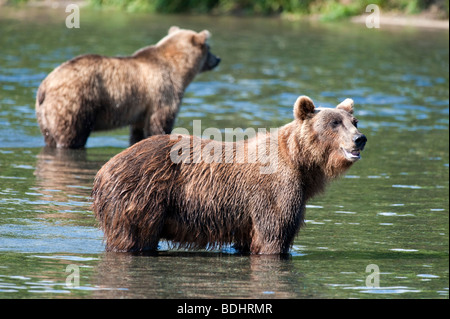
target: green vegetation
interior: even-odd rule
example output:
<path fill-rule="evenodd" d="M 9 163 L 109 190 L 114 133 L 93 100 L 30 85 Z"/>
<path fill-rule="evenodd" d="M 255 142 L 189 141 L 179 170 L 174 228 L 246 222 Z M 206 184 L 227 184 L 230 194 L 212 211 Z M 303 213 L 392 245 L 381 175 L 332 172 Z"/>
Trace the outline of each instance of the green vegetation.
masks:
<path fill-rule="evenodd" d="M 304 0 L 300 1 L 296 0 L 89 0 L 94 7 L 102 7 L 123 9 L 127 11 L 152 12 L 160 13 L 233 14 L 247 15 L 251 14 L 264 15 L 294 14 L 299 15 L 317 15 L 326 20 L 334 20 L 355 15 L 364 13 L 365 9 L 368 4 L 374 4 L 379 5 L 382 10 L 391 11 L 395 11 L 408 14 L 415 14 L 428 9 L 433 6 L 442 12 L 442 16 L 448 17 L 449 0 L 327 0 Z"/>
<path fill-rule="evenodd" d="M 14 5 L 20 5 L 24 4 L 28 2 L 28 0 L 8 0 L 4 3 Z M 1 0 L 0 2 L 0 6 L 2 4 Z"/>
<path fill-rule="evenodd" d="M 391 11 L 406 14 L 417 14 L 432 8 L 435 16 L 442 18 L 448 18 L 449 14 L 449 0 L 86 0 L 92 7 L 122 10 L 130 12 L 142 12 L 165 13 L 215 14 L 220 15 L 226 14 L 245 15 L 313 15 L 319 16 L 321 20 L 337 20 L 343 18 L 365 13 L 366 6 L 370 4 L 376 4 L 384 11 Z M 4 0 L 3 3 L 15 5 L 20 5 L 29 2 L 42 2 L 42 0 Z"/>

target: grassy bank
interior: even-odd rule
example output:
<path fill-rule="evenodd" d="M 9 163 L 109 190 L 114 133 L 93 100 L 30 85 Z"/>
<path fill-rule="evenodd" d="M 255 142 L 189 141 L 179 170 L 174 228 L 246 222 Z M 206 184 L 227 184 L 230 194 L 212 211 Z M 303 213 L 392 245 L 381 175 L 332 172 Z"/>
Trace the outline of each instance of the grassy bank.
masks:
<path fill-rule="evenodd" d="M 449 0 L 300 0 L 190 0 L 88 0 L 92 6 L 99 7 L 111 7 L 131 11 L 166 13 L 228 14 L 249 15 L 317 15 L 323 20 L 335 20 L 365 13 L 366 6 L 370 4 L 376 4 L 384 11 L 390 11 L 405 14 L 418 14 L 424 11 L 432 10 L 442 18 L 448 18 L 449 6 Z"/>
<path fill-rule="evenodd" d="M 366 6 L 370 4 L 377 4 L 382 11 L 403 14 L 419 14 L 425 12 L 431 12 L 434 18 L 449 19 L 449 0 L 85 0 L 91 7 L 124 10 L 130 12 L 175 13 L 206 14 L 223 15 L 227 14 L 238 15 L 286 15 L 290 16 L 313 15 L 323 20 L 336 20 L 357 15 L 364 14 Z M 0 4 L 18 4 L 31 3 L 35 4 L 49 2 L 53 0 L 0 0 Z"/>

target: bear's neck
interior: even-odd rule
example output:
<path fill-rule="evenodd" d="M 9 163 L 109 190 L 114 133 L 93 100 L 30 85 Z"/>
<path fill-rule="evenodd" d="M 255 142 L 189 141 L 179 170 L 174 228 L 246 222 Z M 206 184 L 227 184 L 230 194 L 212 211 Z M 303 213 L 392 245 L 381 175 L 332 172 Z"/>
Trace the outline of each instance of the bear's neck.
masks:
<path fill-rule="evenodd" d="M 321 192 L 323 192 L 328 182 L 331 178 L 327 176 L 324 165 L 321 160 L 322 157 L 311 147 L 314 136 L 310 136 L 304 127 L 295 122 L 292 122 L 279 129 L 279 144 L 280 156 L 297 176 L 298 180 L 301 181 L 304 194 L 306 200 Z"/>
<path fill-rule="evenodd" d="M 186 57 L 186 55 L 176 51 L 169 51 L 167 52 L 159 46 L 149 46 L 134 52 L 133 58 L 155 65 L 157 65 L 161 68 L 166 77 L 169 76 L 170 82 L 177 92 L 182 96 L 182 93 L 186 90 L 187 86 L 191 83 L 198 72 L 198 68 L 195 67 L 195 63 Z M 157 58 L 162 51 L 164 58 Z"/>
<path fill-rule="evenodd" d="M 177 82 L 172 82 L 177 88 L 182 91 L 186 90 L 187 86 L 193 81 L 195 77 L 199 72 L 198 57 L 190 57 L 182 52 L 173 51 L 171 52 L 166 52 L 165 57 L 165 63 L 167 67 L 170 71 L 172 80 Z"/>

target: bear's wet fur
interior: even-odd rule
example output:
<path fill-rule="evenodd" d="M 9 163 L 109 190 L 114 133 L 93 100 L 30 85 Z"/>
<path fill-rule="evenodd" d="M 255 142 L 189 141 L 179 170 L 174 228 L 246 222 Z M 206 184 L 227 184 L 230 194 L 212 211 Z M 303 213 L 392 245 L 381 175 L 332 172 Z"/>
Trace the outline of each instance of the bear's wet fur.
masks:
<path fill-rule="evenodd" d="M 36 99 L 36 116 L 47 146 L 62 148 L 83 148 L 92 131 L 108 130 L 130 125 L 130 145 L 150 136 L 170 133 L 180 106 L 185 89 L 198 73 L 215 68 L 221 60 L 209 51 L 209 46 L 206 41 L 211 34 L 206 30 L 198 33 L 194 31 L 171 27 L 167 36 L 154 45 L 143 48 L 128 57 L 108 57 L 91 54 L 79 56 L 60 65 L 45 78 L 38 89 Z"/>
<path fill-rule="evenodd" d="M 327 182 L 341 175 L 359 159 L 367 138 L 357 130 L 357 121 L 353 115 L 353 100 L 347 99 L 335 108 L 316 108 L 310 98 L 301 95 L 294 104 L 294 121 L 273 132 L 261 134 L 243 141 L 225 143 L 192 136 L 174 135 L 153 136 L 130 147 L 109 160 L 101 169 L 96 176 L 92 193 L 93 201 L 92 208 L 103 230 L 108 251 L 156 251 L 160 239 L 165 239 L 181 247 L 194 248 L 211 248 L 233 243 L 239 251 L 255 254 L 287 254 L 304 220 L 305 206 L 310 198 L 324 190 Z M 270 149 L 269 158 L 276 166 L 272 172 L 263 174 L 261 169 L 265 164 L 258 161 L 251 161 L 250 149 L 261 148 L 276 140 L 276 148 Z M 219 160 L 207 161 L 198 157 L 199 151 L 212 148 L 219 151 Z M 181 161 L 173 161 L 184 150 L 190 151 Z M 245 158 L 237 158 L 236 154 L 243 150 L 249 151 Z"/>

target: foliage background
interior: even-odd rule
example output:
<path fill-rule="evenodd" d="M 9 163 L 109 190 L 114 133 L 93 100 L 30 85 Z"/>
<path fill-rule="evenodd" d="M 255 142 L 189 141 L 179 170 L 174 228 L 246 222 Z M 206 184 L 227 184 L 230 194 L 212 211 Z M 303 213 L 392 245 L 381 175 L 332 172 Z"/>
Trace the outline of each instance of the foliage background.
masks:
<path fill-rule="evenodd" d="M 402 14 L 419 14 L 425 12 L 431 12 L 434 18 L 449 18 L 449 0 L 75 0 L 75 2 L 84 2 L 93 7 L 120 10 L 131 12 L 147 12 L 168 14 L 175 13 L 202 14 L 211 14 L 222 15 L 226 14 L 241 15 L 317 15 L 323 20 L 334 20 L 365 13 L 366 6 L 370 4 L 376 4 L 385 12 L 390 12 Z M 0 0 L 0 5 L 21 5 L 25 4 L 42 5 L 58 3 L 73 2 L 68 0 Z"/>
<path fill-rule="evenodd" d="M 296 14 L 305 15 L 316 14 L 326 19 L 336 19 L 364 13 L 365 9 L 368 4 L 376 4 L 383 10 L 409 14 L 416 14 L 429 9 L 433 7 L 435 11 L 439 11 L 442 17 L 448 17 L 449 0 L 300 0 L 184 0 L 89 0 L 92 5 L 98 7 L 111 7 L 123 9 L 129 11 L 142 11 L 162 13 L 233 14 L 249 15 L 252 14 L 264 15 L 285 14 Z"/>

